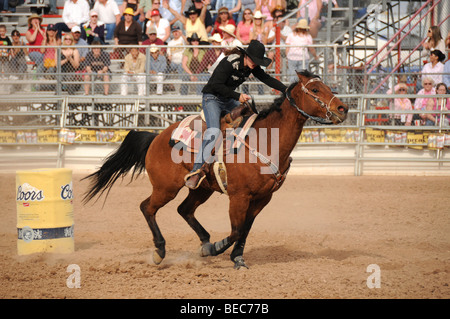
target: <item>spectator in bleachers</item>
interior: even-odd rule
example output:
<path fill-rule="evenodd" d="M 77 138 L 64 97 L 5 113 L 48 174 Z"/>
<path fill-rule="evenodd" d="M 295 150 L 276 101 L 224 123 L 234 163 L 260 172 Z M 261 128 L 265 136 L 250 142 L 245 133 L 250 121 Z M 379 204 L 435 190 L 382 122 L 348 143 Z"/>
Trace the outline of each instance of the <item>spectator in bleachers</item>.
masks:
<path fill-rule="evenodd" d="M 255 0 L 256 4 L 256 6 L 255 10 L 257 11 L 261 11 L 261 12 L 265 17 L 266 15 L 266 22 L 269 22 L 273 20 L 273 18 L 271 14 L 276 7 L 279 7 L 286 11 L 286 0 Z"/>
<path fill-rule="evenodd" d="M 405 97 L 406 98 L 394 98 L 391 104 L 390 109 L 398 111 L 405 111 L 412 110 L 412 104 L 409 98 Z M 392 114 L 392 118 L 394 121 L 394 125 L 402 125 L 411 126 L 413 114 L 401 113 L 403 114 Z M 394 88 L 395 94 L 407 94 L 407 85 L 404 83 L 398 83 Z"/>
<path fill-rule="evenodd" d="M 150 15 L 150 19 L 146 24 L 145 28 L 146 30 L 152 27 L 156 28 L 157 32 L 157 37 L 163 41 L 166 44 L 171 34 L 170 33 L 171 30 L 170 23 L 167 19 L 161 17 L 160 13 L 158 9 L 155 9 L 151 11 Z"/>
<path fill-rule="evenodd" d="M 224 37 L 222 28 L 227 26 L 228 25 L 232 25 L 236 28 L 236 23 L 234 19 L 233 20 L 232 15 L 227 7 L 221 7 L 218 11 L 218 15 L 214 23 L 214 25 L 213 29 L 211 33 L 213 35 L 217 33 L 218 33 L 223 37 Z"/>
<path fill-rule="evenodd" d="M 318 59 L 315 48 L 311 47 L 309 48 L 303 47 L 306 45 L 312 45 L 313 41 L 312 37 L 309 32 L 309 27 L 306 19 L 301 19 L 295 27 L 293 31 L 286 39 L 286 44 L 292 46 L 297 46 L 295 47 L 286 47 L 286 54 L 288 62 L 288 72 L 289 81 L 293 82 L 298 79 L 295 71 L 303 69 L 309 70 L 310 52 L 314 58 L 314 59 Z"/>
<path fill-rule="evenodd" d="M 188 76 L 184 76 L 184 82 L 195 82 L 202 81 L 206 79 L 204 75 L 207 71 L 207 69 L 203 64 L 203 70 L 201 67 L 201 63 L 204 58 L 206 54 L 206 50 L 202 48 L 198 47 L 200 43 L 200 37 L 195 33 L 190 37 L 188 38 L 188 42 L 193 47 L 186 48 L 183 54 L 182 66 L 184 70 Z M 203 85 L 197 83 L 196 88 L 196 93 L 200 96 Z M 182 90 L 181 94 L 185 95 L 188 94 L 187 90 Z"/>
<path fill-rule="evenodd" d="M 436 94 L 436 91 L 434 87 L 434 80 L 430 77 L 423 77 L 422 80 L 422 85 L 423 89 L 422 89 L 416 94 L 421 95 L 432 95 Z M 429 97 L 427 98 L 423 97 L 425 98 L 416 98 L 415 102 L 414 103 L 414 110 L 426 110 L 427 108 L 428 100 L 432 100 L 433 99 Z M 421 125 L 425 125 L 426 118 L 425 114 L 414 114 L 413 119 L 413 121 L 417 120 L 421 120 Z"/>
<path fill-rule="evenodd" d="M 56 27 L 58 31 L 58 35 L 60 38 L 63 32 L 70 32 L 74 26 L 80 26 L 85 23 L 89 20 L 89 16 L 90 6 L 86 0 L 66 0 L 63 11 L 62 17 L 63 21 L 56 24 Z"/>
<path fill-rule="evenodd" d="M 174 73 L 181 74 L 183 73 L 182 62 L 184 48 L 182 46 L 186 45 L 186 42 L 179 27 L 175 27 L 172 31 L 172 39 L 168 43 L 167 55 L 168 63 L 168 73 Z"/>
<path fill-rule="evenodd" d="M 123 14 L 127 8 L 131 8 L 133 11 L 133 20 L 138 21 L 141 14 L 143 14 L 143 10 L 140 6 L 139 4 L 139 0 L 124 0 L 120 8 L 119 8 Z"/>
<path fill-rule="evenodd" d="M 72 47 L 62 47 L 61 50 L 61 57 L 60 61 L 61 65 L 61 73 L 65 73 L 62 77 L 62 82 L 72 82 L 76 81 L 76 72 L 80 65 L 80 56 L 79 52 L 76 48 Z M 80 88 L 80 84 L 63 83 L 62 89 L 67 91 L 71 95 L 75 93 Z M 67 33 L 64 37 L 63 46 L 75 46 L 74 39 L 72 33 Z"/>
<path fill-rule="evenodd" d="M 423 44 L 424 52 L 426 56 L 427 59 L 433 50 L 439 50 L 442 52 L 446 52 L 445 49 L 445 41 L 442 37 L 441 32 L 439 26 L 432 26 L 428 29 L 427 34 L 427 39 Z"/>
<path fill-rule="evenodd" d="M 272 30 L 274 27 L 274 21 L 276 16 L 283 16 L 286 12 L 286 11 L 283 7 L 279 6 L 277 6 L 271 11 L 270 16 L 272 19 L 268 21 L 266 21 L 265 26 L 266 30 Z"/>
<path fill-rule="evenodd" d="M 115 27 L 120 23 L 121 13 L 117 4 L 115 0 L 97 0 L 94 5 L 93 10 L 98 13 L 98 20 L 103 22 L 105 25 L 106 36 L 105 39 L 108 40 L 112 40 L 114 37 L 114 33 Z"/>
<path fill-rule="evenodd" d="M 132 8 L 126 8 L 123 14 L 124 20 L 119 22 L 115 29 L 114 34 L 115 45 L 142 45 L 142 29 L 141 25 L 137 22 L 133 20 L 134 12 Z"/>
<path fill-rule="evenodd" d="M 200 68 L 208 70 L 209 73 L 212 73 L 217 65 L 220 61 L 225 55 L 223 53 L 226 49 L 222 47 L 222 43 L 223 39 L 219 36 L 221 35 L 217 33 L 215 34 L 209 38 L 211 42 L 212 46 L 211 48 L 207 50 L 206 54 L 203 60 L 202 60 Z"/>
<path fill-rule="evenodd" d="M 181 13 L 184 8 L 184 3 L 180 0 L 154 0 L 152 9 L 159 9 L 161 16 L 169 21 L 171 26 L 176 27 L 174 26 L 181 28 L 183 31 L 184 27 L 184 23 L 169 10 L 169 8 L 171 8 L 175 11 L 181 15 Z"/>
<path fill-rule="evenodd" d="M 82 25 L 84 32 L 82 38 L 87 41 L 88 44 L 90 44 L 95 40 L 97 40 L 101 42 L 99 43 L 105 44 L 105 24 L 102 22 L 98 20 L 98 14 L 96 11 L 92 10 L 90 14 L 90 20 L 86 23 Z"/>
<path fill-rule="evenodd" d="M 10 58 L 8 66 L 10 75 L 10 79 L 16 79 L 23 78 L 24 74 L 27 70 L 27 64 L 26 57 L 28 54 L 28 50 L 25 48 L 12 48 L 10 51 Z M 21 33 L 17 30 L 13 30 L 11 34 L 12 42 L 12 46 L 24 46 L 23 40 L 21 38 Z"/>
<path fill-rule="evenodd" d="M 444 64 L 442 63 L 445 59 L 445 55 L 439 50 L 435 50 L 431 51 L 429 58 L 429 62 L 425 64 L 425 65 L 422 69 L 422 75 L 425 75 L 432 78 L 434 81 L 434 83 L 441 83 L 443 78 L 442 74 L 444 71 Z"/>
<path fill-rule="evenodd" d="M 443 79 L 443 83 L 445 83 L 448 89 L 449 86 L 450 88 L 450 59 L 446 61 L 444 65 L 444 68 L 443 73 L 444 71 Z"/>
<path fill-rule="evenodd" d="M 293 32 L 291 27 L 289 25 L 286 20 L 279 22 L 284 16 L 283 11 L 275 9 L 273 13 L 273 21 L 277 23 L 280 28 L 280 45 L 285 45 L 285 42 L 288 36 Z M 268 34 L 266 44 L 271 45 L 276 45 L 276 28 L 273 24 Z M 272 60 L 272 62 L 267 69 L 272 69 L 274 65 L 275 58 L 275 54 L 276 50 L 272 48 L 267 53 L 267 57 Z M 286 56 L 286 52 L 284 48 L 281 48 L 281 61 L 279 61 L 281 64 Z"/>
<path fill-rule="evenodd" d="M 195 6 L 191 6 L 188 10 L 184 12 L 184 16 L 179 13 L 169 6 L 169 4 L 165 1 L 163 1 L 163 5 L 165 9 L 169 10 L 172 14 L 182 22 L 186 33 L 186 37 L 191 37 L 195 32 L 200 38 L 200 44 L 209 44 L 205 24 L 205 20 L 206 8 L 209 4 L 211 0 L 203 0 L 204 7 L 200 10 L 196 9 Z"/>
<path fill-rule="evenodd" d="M 156 84 L 156 94 L 160 95 L 163 94 L 163 85 L 164 75 L 166 71 L 167 61 L 164 55 L 160 53 L 160 48 L 153 44 L 150 47 L 150 55 L 149 70 L 149 74 L 151 74 L 151 82 Z"/>
<path fill-rule="evenodd" d="M 110 73 L 109 68 L 111 64 L 110 58 L 108 53 L 104 52 L 101 48 L 93 47 L 89 52 L 86 57 L 84 64 L 86 73 L 85 72 L 84 79 L 85 82 L 84 87 L 84 91 L 85 95 L 88 95 L 90 91 L 91 80 L 94 81 L 97 79 L 103 80 L 104 95 L 108 95 L 109 91 Z M 102 44 L 98 41 L 94 41 L 91 45 L 96 46 Z"/>
<path fill-rule="evenodd" d="M 207 6 L 206 9 L 205 14 L 205 18 L 204 22 L 207 34 L 210 34 L 213 28 L 214 22 L 210 11 Z M 193 0 L 193 3 L 196 9 L 201 11 L 203 8 L 203 6 L 205 6 L 202 0 Z"/>
<path fill-rule="evenodd" d="M 237 39 L 244 45 L 248 45 L 249 44 L 251 39 L 250 40 L 251 31 L 253 27 L 253 14 L 251 10 L 252 9 L 246 8 L 248 9 L 244 9 L 243 16 L 242 20 L 239 22 L 237 27 L 236 34 Z"/>
<path fill-rule="evenodd" d="M 231 47 L 242 46 L 242 43 L 236 38 L 235 31 L 235 26 L 231 24 L 224 26 L 221 26 L 218 28 L 222 30 L 223 38 L 222 45 Z"/>
<path fill-rule="evenodd" d="M 313 0 L 308 6 L 308 17 L 306 17 L 306 11 L 304 6 L 297 14 L 297 19 L 307 19 L 310 27 L 310 31 L 312 38 L 316 38 L 322 26 L 320 20 L 320 16 L 322 9 L 323 3 L 322 5 L 322 0 Z M 310 0 L 300 0 L 298 7 L 299 8 L 308 2 Z"/>
<path fill-rule="evenodd" d="M 142 43 L 143 46 L 156 45 L 165 45 L 165 44 L 162 40 L 158 38 L 157 33 L 157 29 L 154 27 L 150 27 L 147 31 L 148 38 Z M 166 53 L 166 49 L 165 48 L 160 51 L 161 54 L 165 54 Z M 146 48 L 142 48 L 141 51 L 141 52 L 145 53 Z"/>
<path fill-rule="evenodd" d="M 267 40 L 267 31 L 264 27 L 264 21 L 265 17 L 266 16 L 262 15 L 261 11 L 256 11 L 253 16 L 253 26 L 251 34 L 251 40 L 257 40 L 262 43 L 265 44 Z"/>
<path fill-rule="evenodd" d="M 84 61 L 89 51 L 90 50 L 86 47 L 88 44 L 81 36 L 82 32 L 81 28 L 78 26 L 74 26 L 71 31 L 72 37 L 73 35 L 74 43 L 77 47 L 78 46 L 77 50 L 79 51 L 80 58 L 80 62 Z"/>
<path fill-rule="evenodd" d="M 45 29 L 41 25 L 42 21 L 42 17 L 36 14 L 32 14 L 28 19 L 28 29 L 25 35 L 27 41 L 29 46 L 41 46 L 43 41 L 45 37 Z M 34 62 L 37 69 L 43 62 L 43 55 L 40 48 L 29 48 L 29 56 L 30 60 Z"/>
<path fill-rule="evenodd" d="M 284 16 L 284 14 L 280 11 L 276 11 L 273 16 L 274 20 L 272 21 L 277 22 L 277 23 L 280 28 L 280 44 L 284 45 L 288 35 L 292 33 L 293 31 L 286 19 L 278 23 L 279 19 L 280 21 Z M 272 25 L 272 27 L 269 31 L 267 38 L 267 44 L 276 44 L 276 29 L 274 25 Z"/>
<path fill-rule="evenodd" d="M 3 74 L 8 72 L 9 54 L 10 49 L 8 48 L 1 48 L 4 46 L 11 46 L 12 44 L 10 38 L 6 35 L 7 29 L 5 25 L 0 25 L 0 71 L 2 74 L 2 78 L 7 77 Z"/>
<path fill-rule="evenodd" d="M 40 49 L 43 54 L 43 64 L 37 68 L 37 74 L 48 73 L 55 73 L 56 69 L 57 57 L 56 58 L 57 48 L 46 48 L 44 47 Z M 47 27 L 46 35 L 42 43 L 43 46 L 61 46 L 61 40 L 57 33 L 56 25 L 50 23 Z M 47 86 L 45 85 L 40 88 L 46 90 L 51 90 L 53 86 Z M 46 76 L 47 79 L 55 79 L 55 76 Z"/>
<path fill-rule="evenodd" d="M 142 96 L 145 95 L 145 72 L 146 56 L 142 53 L 141 53 L 137 47 L 130 48 L 130 53 L 125 56 L 124 73 L 121 78 L 122 82 L 121 87 L 121 95 L 127 96 L 128 92 L 128 82 L 132 82 L 134 81 L 137 83 L 138 95 Z"/>
<path fill-rule="evenodd" d="M 225 7 L 227 9 L 226 11 L 229 16 L 228 19 L 233 20 L 235 23 L 238 19 L 242 4 L 241 5 L 241 0 L 217 0 L 215 5 L 217 10 L 217 16 L 213 19 L 215 20 L 219 19 L 221 14 L 225 15 L 222 13 Z M 231 23 L 229 20 L 226 24 L 222 23 L 221 25 L 224 26 L 229 23 Z M 217 28 L 215 25 L 214 29 L 218 29 L 218 25 Z"/>
<path fill-rule="evenodd" d="M 248 9 L 250 10 L 252 14 L 257 11 L 256 8 L 256 0 L 241 0 L 241 6 L 240 15 L 237 21 L 239 22 L 243 20 L 244 16 L 245 10 Z"/>
<path fill-rule="evenodd" d="M 450 111 L 450 98 L 438 98 L 440 97 L 436 98 L 436 109 L 439 110 L 446 111 Z M 449 94 L 447 85 L 444 83 L 438 83 L 436 86 L 436 94 L 441 95 Z M 449 126 L 450 114 L 444 114 L 443 117 L 443 126 Z M 439 114 L 438 119 L 439 120 L 440 119 L 440 115 Z"/>

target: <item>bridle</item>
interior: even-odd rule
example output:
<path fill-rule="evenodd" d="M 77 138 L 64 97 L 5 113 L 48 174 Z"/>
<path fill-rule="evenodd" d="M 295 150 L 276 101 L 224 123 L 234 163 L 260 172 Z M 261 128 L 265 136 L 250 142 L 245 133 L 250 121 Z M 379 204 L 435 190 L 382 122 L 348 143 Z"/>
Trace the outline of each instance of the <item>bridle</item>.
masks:
<path fill-rule="evenodd" d="M 298 82 L 301 86 L 301 90 L 306 94 L 312 97 L 321 107 L 326 109 L 326 118 L 318 117 L 310 115 L 298 107 L 291 95 L 291 91 L 296 86 L 291 86 L 286 92 L 286 96 L 291 105 L 295 107 L 297 111 L 305 117 L 313 120 L 317 122 L 323 124 L 328 125 L 335 124 L 331 121 L 331 117 L 336 115 L 330 111 L 330 107 L 331 103 L 336 96 L 333 96 L 328 103 L 323 102 L 321 99 L 307 88 L 307 85 L 314 82 L 321 81 L 319 78 L 312 78 L 305 84 Z"/>

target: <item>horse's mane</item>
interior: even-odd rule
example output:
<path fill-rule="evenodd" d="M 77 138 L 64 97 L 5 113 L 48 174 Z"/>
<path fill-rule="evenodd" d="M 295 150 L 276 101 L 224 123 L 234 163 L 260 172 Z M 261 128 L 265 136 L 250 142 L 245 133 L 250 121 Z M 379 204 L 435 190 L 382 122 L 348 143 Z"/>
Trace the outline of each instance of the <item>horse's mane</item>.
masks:
<path fill-rule="evenodd" d="M 282 92 L 284 93 L 278 97 L 274 99 L 274 101 L 270 107 L 265 109 L 260 112 L 259 113 L 257 119 L 263 119 L 267 117 L 270 114 L 276 111 L 276 112 L 280 112 L 282 110 L 281 107 L 282 104 L 286 98 L 286 92 Z M 309 78 L 320 78 L 319 76 L 314 74 L 307 70 L 303 70 L 297 73 L 299 73 L 299 74 Z M 296 81 L 289 85 L 288 90 L 289 91 L 293 89 L 298 83 L 298 81 Z"/>

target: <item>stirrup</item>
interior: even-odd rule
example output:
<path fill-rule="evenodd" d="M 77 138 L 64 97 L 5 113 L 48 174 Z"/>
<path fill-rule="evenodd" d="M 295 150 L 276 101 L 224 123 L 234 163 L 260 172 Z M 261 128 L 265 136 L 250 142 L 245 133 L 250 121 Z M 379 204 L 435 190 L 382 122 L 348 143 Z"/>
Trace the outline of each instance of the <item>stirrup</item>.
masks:
<path fill-rule="evenodd" d="M 206 176 L 206 174 L 204 174 L 204 171 L 200 168 L 195 171 L 188 174 L 184 177 L 185 185 L 187 187 L 190 189 L 194 189 L 193 190 L 198 188 L 203 180 Z M 190 185 L 188 182 L 188 181 L 190 178 L 196 176 L 194 175 L 198 175 L 198 180 L 194 185 Z M 202 174 L 203 172 L 203 175 L 200 174 Z"/>

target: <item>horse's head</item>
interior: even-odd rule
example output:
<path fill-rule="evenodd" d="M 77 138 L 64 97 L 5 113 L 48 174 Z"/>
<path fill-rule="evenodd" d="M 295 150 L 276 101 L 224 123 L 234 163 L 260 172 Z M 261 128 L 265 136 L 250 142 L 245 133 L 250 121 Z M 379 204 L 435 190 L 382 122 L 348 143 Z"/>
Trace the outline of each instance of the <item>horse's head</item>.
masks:
<path fill-rule="evenodd" d="M 337 124 L 341 123 L 346 119 L 348 111 L 348 106 L 335 96 L 329 87 L 323 83 L 319 77 L 314 75 L 308 71 L 297 72 L 300 81 L 297 84 L 290 87 L 287 92 L 287 97 L 292 105 L 304 116 L 323 124 Z"/>

